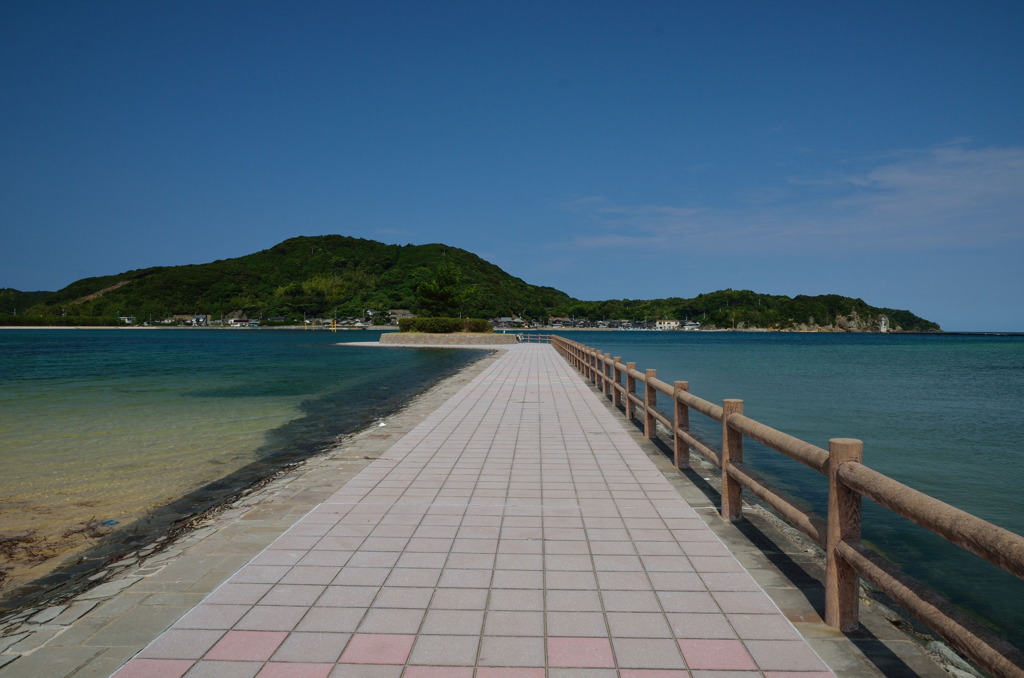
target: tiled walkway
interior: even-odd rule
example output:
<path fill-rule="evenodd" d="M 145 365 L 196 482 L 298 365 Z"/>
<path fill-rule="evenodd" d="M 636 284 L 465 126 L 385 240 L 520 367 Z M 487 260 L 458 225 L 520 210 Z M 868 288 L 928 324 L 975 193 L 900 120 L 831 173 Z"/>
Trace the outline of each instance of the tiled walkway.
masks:
<path fill-rule="evenodd" d="M 828 669 L 755 582 L 660 473 L 609 411 L 549 345 L 515 346 L 322 505 L 315 509 L 117 672 L 117 678 L 141 677 L 450 678 L 655 678 L 692 675 L 696 678 L 832 676 Z"/>

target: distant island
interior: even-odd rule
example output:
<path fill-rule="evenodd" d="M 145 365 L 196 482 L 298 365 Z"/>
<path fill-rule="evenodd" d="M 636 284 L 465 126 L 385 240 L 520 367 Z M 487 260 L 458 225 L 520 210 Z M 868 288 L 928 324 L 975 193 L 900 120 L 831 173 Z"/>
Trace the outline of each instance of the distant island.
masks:
<path fill-rule="evenodd" d="M 56 292 L 27 292 L 0 288 L 0 325 L 54 325 L 293 324 L 326 319 L 386 322 L 403 315 L 451 315 L 492 319 L 505 326 L 542 325 L 623 327 L 680 328 L 792 331 L 885 332 L 939 332 L 941 327 L 908 311 L 870 306 L 859 299 L 830 294 L 792 297 L 728 289 L 686 298 L 590 301 L 575 299 L 554 288 L 531 285 L 468 251 L 441 244 L 395 245 L 338 235 L 291 238 L 265 251 L 204 264 L 149 268 L 79 280 Z"/>

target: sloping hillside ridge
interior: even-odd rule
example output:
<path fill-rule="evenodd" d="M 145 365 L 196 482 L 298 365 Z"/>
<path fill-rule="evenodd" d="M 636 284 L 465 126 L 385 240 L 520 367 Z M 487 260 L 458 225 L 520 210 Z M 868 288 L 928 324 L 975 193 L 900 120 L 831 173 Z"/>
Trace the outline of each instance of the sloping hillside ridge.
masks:
<path fill-rule="evenodd" d="M 728 289 L 698 295 L 694 298 L 672 297 L 659 299 L 584 301 L 553 288 L 532 285 L 468 251 L 442 244 L 394 245 L 340 235 L 295 237 L 253 254 L 201 264 L 131 270 L 115 275 L 82 279 L 57 292 L 16 297 L 33 305 L 19 309 L 17 319 L 0 307 L 0 323 L 12 324 L 34 318 L 46 323 L 115 323 L 118 316 L 131 316 L 142 322 L 182 315 L 208 315 L 215 318 L 236 315 L 258 318 L 362 317 L 370 310 L 407 309 L 415 313 L 430 314 L 422 293 L 423 285 L 437 280 L 440 271 L 454 272 L 456 292 L 450 313 L 470 317 L 570 318 L 575 321 L 689 319 L 707 328 L 824 331 L 940 331 L 939 326 L 905 310 L 874 307 L 859 299 L 830 294 L 792 297 Z"/>

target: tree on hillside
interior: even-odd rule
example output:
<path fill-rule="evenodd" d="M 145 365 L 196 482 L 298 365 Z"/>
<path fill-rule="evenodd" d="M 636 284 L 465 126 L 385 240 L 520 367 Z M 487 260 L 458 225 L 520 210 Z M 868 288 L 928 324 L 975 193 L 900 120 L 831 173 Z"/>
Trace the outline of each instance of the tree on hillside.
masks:
<path fill-rule="evenodd" d="M 422 282 L 416 289 L 418 305 L 425 315 L 438 317 L 455 316 L 459 314 L 467 297 L 472 291 L 462 284 L 462 271 L 453 264 L 446 263 L 438 266 L 432 279 Z"/>

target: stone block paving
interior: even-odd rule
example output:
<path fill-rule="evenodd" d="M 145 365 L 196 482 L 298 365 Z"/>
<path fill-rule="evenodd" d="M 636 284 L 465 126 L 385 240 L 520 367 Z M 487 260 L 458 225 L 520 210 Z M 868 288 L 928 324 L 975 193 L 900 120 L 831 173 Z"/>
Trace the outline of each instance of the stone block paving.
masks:
<path fill-rule="evenodd" d="M 834 675 L 772 601 L 675 490 L 609 411 L 550 346 L 525 344 L 513 347 L 369 466 L 270 545 L 114 674 L 118 678 L 242 677 L 345 678 L 658 678 L 823 677 Z"/>

